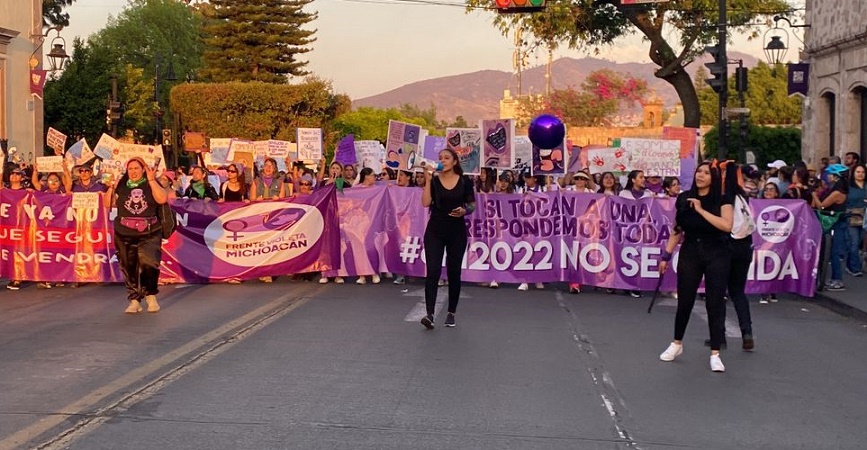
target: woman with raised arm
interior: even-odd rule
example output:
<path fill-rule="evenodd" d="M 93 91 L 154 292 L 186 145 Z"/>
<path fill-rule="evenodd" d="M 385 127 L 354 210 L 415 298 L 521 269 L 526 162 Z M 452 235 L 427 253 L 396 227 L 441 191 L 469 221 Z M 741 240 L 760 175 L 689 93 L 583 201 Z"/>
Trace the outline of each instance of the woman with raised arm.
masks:
<path fill-rule="evenodd" d="M 725 336 L 725 305 L 724 300 L 730 271 L 731 255 L 729 243 L 733 219 L 733 201 L 722 193 L 720 173 L 715 163 L 703 162 L 696 168 L 693 184 L 690 190 L 679 195 L 676 201 L 676 215 L 672 234 L 663 250 L 659 267 L 660 276 L 664 276 L 678 241 L 682 241 L 677 267 L 677 286 L 678 300 L 673 341 L 660 356 L 661 361 L 672 361 L 683 352 L 682 342 L 695 302 L 700 283 L 704 278 L 706 295 L 706 307 L 711 340 L 710 369 L 715 372 L 724 372 L 725 368 L 719 356 L 721 346 Z"/>
<path fill-rule="evenodd" d="M 444 326 L 449 327 L 456 326 L 455 316 L 461 289 L 461 266 L 467 244 L 467 229 L 464 216 L 473 212 L 476 206 L 473 185 L 464 175 L 457 155 L 453 149 L 443 149 L 439 154 L 439 160 L 442 166 L 441 172 L 435 177 L 430 171 L 425 171 L 426 184 L 422 195 L 422 205 L 430 209 L 430 214 L 424 237 L 424 248 L 426 260 L 425 298 L 427 315 L 420 320 L 427 329 L 434 329 L 434 317 L 438 285 L 442 271 L 441 262 L 445 253 L 448 284 L 448 308 Z"/>
<path fill-rule="evenodd" d="M 127 162 L 126 173 L 117 182 L 114 202 L 117 208 L 117 216 L 114 222 L 114 241 L 120 267 L 123 274 L 128 295 L 129 304 L 125 311 L 128 315 L 142 312 L 141 300 L 147 302 L 147 312 L 156 313 L 161 309 L 156 297 L 158 293 L 158 281 L 160 272 L 162 229 L 157 213 L 160 205 L 168 202 L 168 193 L 156 180 L 154 168 L 147 166 L 142 158 L 134 157 Z"/>

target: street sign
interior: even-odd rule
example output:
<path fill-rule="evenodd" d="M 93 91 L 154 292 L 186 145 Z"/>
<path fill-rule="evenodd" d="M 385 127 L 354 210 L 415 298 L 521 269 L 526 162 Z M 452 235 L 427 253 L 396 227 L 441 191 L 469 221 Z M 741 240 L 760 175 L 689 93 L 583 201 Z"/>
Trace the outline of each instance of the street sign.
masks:
<path fill-rule="evenodd" d="M 743 114 L 747 114 L 746 115 L 750 114 L 750 110 L 749 108 L 741 107 L 728 107 L 726 108 L 725 109 L 725 115 L 728 116 Z"/>

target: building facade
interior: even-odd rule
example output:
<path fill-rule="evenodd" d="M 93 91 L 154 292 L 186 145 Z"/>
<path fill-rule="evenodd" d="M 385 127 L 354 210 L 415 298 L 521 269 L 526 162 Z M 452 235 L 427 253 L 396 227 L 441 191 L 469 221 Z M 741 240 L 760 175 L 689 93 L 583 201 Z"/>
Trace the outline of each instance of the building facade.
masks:
<path fill-rule="evenodd" d="M 806 161 L 816 163 L 820 158 L 832 155 L 843 155 L 848 152 L 860 153 L 862 162 L 867 158 L 867 3 L 863 0 L 806 0 L 806 24 L 810 25 L 805 34 L 805 49 L 801 56 L 804 61 L 810 63 L 809 86 L 808 98 L 804 102 L 802 154 Z"/>
<path fill-rule="evenodd" d="M 41 155 L 44 140 L 43 125 L 43 107 L 42 100 L 30 94 L 30 58 L 35 52 L 41 68 L 42 23 L 41 0 L 2 0 L 0 4 L 0 142 L 4 149 L 13 147 L 17 148 L 20 156 L 27 161 L 32 161 L 36 153 Z"/>

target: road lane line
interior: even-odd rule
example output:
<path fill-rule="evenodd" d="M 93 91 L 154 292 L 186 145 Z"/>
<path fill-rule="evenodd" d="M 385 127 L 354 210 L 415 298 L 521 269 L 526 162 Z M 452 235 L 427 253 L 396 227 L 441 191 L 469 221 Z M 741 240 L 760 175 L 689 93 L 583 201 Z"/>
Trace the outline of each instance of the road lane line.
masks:
<path fill-rule="evenodd" d="M 72 438 L 76 431 L 92 423 L 98 425 L 108 419 L 105 413 L 154 386 L 161 387 L 207 361 L 240 340 L 303 305 L 310 299 L 306 296 L 318 288 L 313 288 L 301 293 L 288 293 L 268 303 L 201 336 L 147 364 L 132 370 L 123 376 L 94 390 L 77 400 L 59 409 L 62 413 L 52 414 L 27 427 L 22 429 L 0 441 L 0 450 L 19 448 L 44 434 L 68 420 L 70 416 L 88 416 L 88 418 L 67 429 L 48 442 L 42 444 L 37 448 L 47 448 L 54 443 L 60 441 L 67 443 L 67 438 Z M 126 395 L 121 399 L 92 413 L 83 413 L 96 407 L 100 402 L 137 383 L 194 351 L 203 347 L 209 347 L 204 351 L 194 356 L 136 391 Z M 227 337 L 222 336 L 241 328 Z"/>

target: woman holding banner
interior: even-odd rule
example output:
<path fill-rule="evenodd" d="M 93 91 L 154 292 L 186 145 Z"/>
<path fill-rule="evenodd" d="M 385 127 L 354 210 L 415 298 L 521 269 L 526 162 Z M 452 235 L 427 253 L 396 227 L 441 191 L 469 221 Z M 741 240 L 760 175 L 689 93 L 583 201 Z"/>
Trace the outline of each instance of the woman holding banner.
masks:
<path fill-rule="evenodd" d="M 427 315 L 420 320 L 427 329 L 434 329 L 434 317 L 438 285 L 442 272 L 441 262 L 445 253 L 449 300 L 445 327 L 456 327 L 455 316 L 461 289 L 461 266 L 467 244 L 467 229 L 464 216 L 475 211 L 475 196 L 472 182 L 464 176 L 458 157 L 454 150 L 446 148 L 439 152 L 439 160 L 442 165 L 441 173 L 435 177 L 430 171 L 425 171 L 426 184 L 422 196 L 422 205 L 430 208 L 430 215 L 424 237 L 424 247 L 426 262 L 425 298 Z"/>
<path fill-rule="evenodd" d="M 724 372 L 725 368 L 719 356 L 719 352 L 725 336 L 725 307 L 724 298 L 729 278 L 731 257 L 729 241 L 733 220 L 733 201 L 722 193 L 720 172 L 715 163 L 703 162 L 696 169 L 692 188 L 678 196 L 676 203 L 676 215 L 672 234 L 663 250 L 659 267 L 660 276 L 664 276 L 678 241 L 683 240 L 677 266 L 677 283 L 678 303 L 675 321 L 674 340 L 660 356 L 661 361 L 672 361 L 683 352 L 682 340 L 693 308 L 700 283 L 704 278 L 706 294 L 706 307 L 711 339 L 710 367 L 713 372 Z"/>
<path fill-rule="evenodd" d="M 115 188 L 115 204 L 117 208 L 117 216 L 114 222 L 114 237 L 118 260 L 128 293 L 129 304 L 125 311 L 128 315 L 142 312 L 141 300 L 146 300 L 148 313 L 155 313 L 161 310 L 156 298 L 160 271 L 162 230 L 158 216 L 159 205 L 164 204 L 168 201 L 168 195 L 165 189 L 156 181 L 155 168 L 147 166 L 141 158 L 136 157 L 127 161 L 126 174 L 119 179 Z"/>

